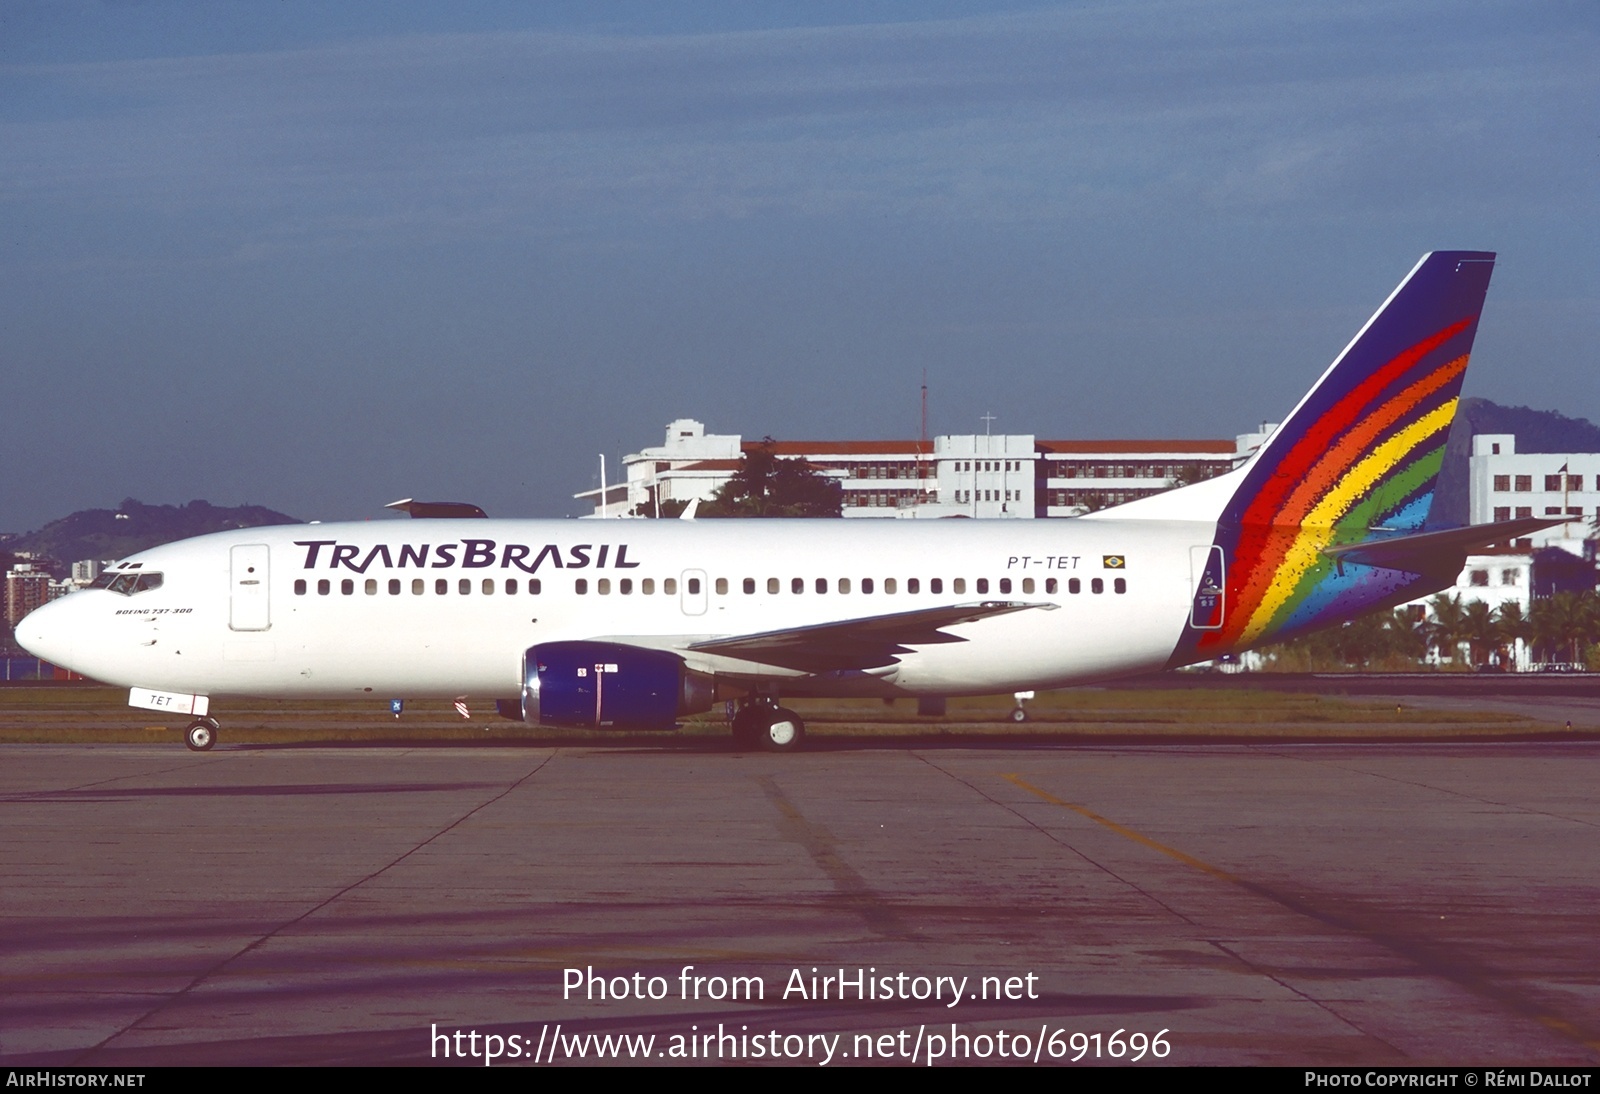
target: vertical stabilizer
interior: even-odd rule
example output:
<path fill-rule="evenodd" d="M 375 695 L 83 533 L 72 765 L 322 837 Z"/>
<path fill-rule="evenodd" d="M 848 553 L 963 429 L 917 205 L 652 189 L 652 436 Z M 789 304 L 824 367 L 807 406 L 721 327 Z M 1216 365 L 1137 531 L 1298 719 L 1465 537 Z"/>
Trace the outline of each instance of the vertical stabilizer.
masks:
<path fill-rule="evenodd" d="M 1419 532 L 1426 521 L 1494 261 L 1488 252 L 1435 252 L 1424 257 L 1247 465 L 1228 477 L 1238 483 L 1220 513 L 1215 540 L 1224 564 L 1224 593 L 1220 621 L 1187 628 L 1172 661 L 1181 665 L 1276 640 L 1431 592 L 1421 575 L 1379 567 L 1338 564 L 1322 550 L 1386 535 Z"/>

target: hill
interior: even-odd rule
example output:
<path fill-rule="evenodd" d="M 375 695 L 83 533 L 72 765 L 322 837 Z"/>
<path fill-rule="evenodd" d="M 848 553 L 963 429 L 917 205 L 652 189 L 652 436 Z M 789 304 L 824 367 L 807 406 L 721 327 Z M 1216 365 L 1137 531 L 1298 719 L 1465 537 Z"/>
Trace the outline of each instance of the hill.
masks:
<path fill-rule="evenodd" d="M 154 546 L 194 536 L 232 529 L 302 523 L 293 517 L 259 506 L 218 507 L 199 499 L 182 506 L 148 505 L 129 497 L 116 509 L 92 509 L 79 511 L 5 543 L 6 552 L 29 552 L 67 563 L 85 559 L 119 559 Z"/>
<path fill-rule="evenodd" d="M 1508 433 L 1516 435 L 1516 449 L 1520 453 L 1600 452 L 1600 427 L 1585 419 L 1567 417 L 1557 412 L 1536 410 L 1524 406 L 1506 407 L 1478 397 L 1461 400 L 1447 443 L 1446 452 L 1429 521 L 1431 527 L 1465 526 L 1469 518 L 1469 465 L 1472 437 L 1481 433 Z"/>

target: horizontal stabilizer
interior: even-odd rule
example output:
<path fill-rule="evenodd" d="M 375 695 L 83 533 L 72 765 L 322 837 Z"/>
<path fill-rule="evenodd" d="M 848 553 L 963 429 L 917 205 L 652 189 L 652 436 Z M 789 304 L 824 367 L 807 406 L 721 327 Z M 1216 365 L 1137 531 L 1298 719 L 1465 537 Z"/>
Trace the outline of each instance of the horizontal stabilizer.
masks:
<path fill-rule="evenodd" d="M 1388 537 L 1323 549 L 1322 553 L 1338 563 L 1351 563 L 1422 574 L 1455 575 L 1463 565 L 1466 554 L 1474 548 L 1511 541 L 1558 524 L 1570 522 L 1571 518 L 1522 518 L 1511 520 L 1423 533 Z"/>
<path fill-rule="evenodd" d="M 899 654 L 910 652 L 908 647 L 966 641 L 941 629 L 1034 608 L 1053 609 L 1055 604 L 995 601 L 950 606 L 697 642 L 688 649 L 808 672 L 860 670 L 893 664 Z"/>

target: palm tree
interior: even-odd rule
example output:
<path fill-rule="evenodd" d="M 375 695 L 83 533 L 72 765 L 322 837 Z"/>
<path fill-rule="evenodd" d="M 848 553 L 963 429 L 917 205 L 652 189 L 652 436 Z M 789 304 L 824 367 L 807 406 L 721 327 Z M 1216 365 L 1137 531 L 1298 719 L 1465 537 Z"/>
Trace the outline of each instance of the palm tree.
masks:
<path fill-rule="evenodd" d="M 1535 601 L 1530 620 L 1536 644 L 1546 658 L 1557 656 L 1571 662 L 1580 662 L 1580 648 L 1592 642 L 1600 626 L 1600 600 L 1592 589 L 1581 592 L 1563 592 Z"/>
<path fill-rule="evenodd" d="M 1403 660 L 1420 661 L 1426 655 L 1427 643 L 1419 628 L 1420 617 L 1417 609 L 1409 606 L 1401 606 L 1384 615 L 1388 651 L 1390 655 Z"/>
<path fill-rule="evenodd" d="M 1375 612 L 1349 621 L 1329 634 L 1337 656 L 1345 664 L 1352 667 L 1366 667 L 1388 653 L 1387 613 Z"/>
<path fill-rule="evenodd" d="M 1500 652 L 1501 664 L 1518 665 L 1517 643 L 1521 643 L 1525 646 L 1532 636 L 1532 629 L 1530 621 L 1519 601 L 1507 601 L 1500 606 L 1495 615 L 1495 620 L 1502 644 Z"/>
<path fill-rule="evenodd" d="M 1457 637 L 1468 643 L 1470 664 L 1474 667 L 1480 667 L 1487 661 L 1489 653 L 1499 645 L 1500 635 L 1495 619 L 1495 612 L 1486 601 L 1475 600 L 1465 605 L 1462 610 Z"/>
<path fill-rule="evenodd" d="M 1447 656 L 1453 660 L 1462 639 L 1463 621 L 1463 608 L 1459 595 L 1441 593 L 1428 601 L 1429 619 L 1421 626 L 1429 646 L 1436 651 L 1442 660 Z"/>

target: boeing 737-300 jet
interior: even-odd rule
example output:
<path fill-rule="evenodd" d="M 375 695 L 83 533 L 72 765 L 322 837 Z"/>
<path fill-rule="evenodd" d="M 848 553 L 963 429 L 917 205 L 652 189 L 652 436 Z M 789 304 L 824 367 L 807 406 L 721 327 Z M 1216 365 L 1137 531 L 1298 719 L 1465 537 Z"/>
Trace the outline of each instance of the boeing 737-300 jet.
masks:
<path fill-rule="evenodd" d="M 118 563 L 95 586 L 46 605 L 19 622 L 16 639 L 40 658 L 130 690 L 130 705 L 185 713 L 189 748 L 210 749 L 218 733 L 209 703 L 223 697 L 473 697 L 527 723 L 569 727 L 670 730 L 680 717 L 731 700 L 733 737 L 741 746 L 788 750 L 802 743 L 804 723 L 780 701 L 792 696 L 958 696 L 1063 687 L 1198 663 L 1321 628 L 1450 587 L 1472 547 L 1527 534 L 1554 522 L 1528 519 L 1445 531 L 1423 531 L 1494 261 L 1493 253 L 1436 251 L 1424 257 L 1251 459 L 1226 475 L 1077 518 L 1003 521 L 675 520 L 549 521 L 488 519 L 470 505 L 404 521 L 298 525 L 224 532 L 150 549 Z"/>

